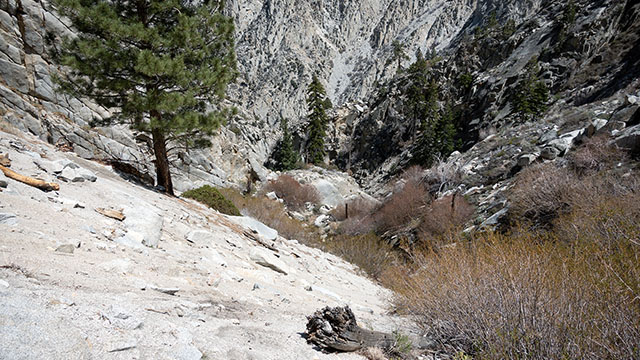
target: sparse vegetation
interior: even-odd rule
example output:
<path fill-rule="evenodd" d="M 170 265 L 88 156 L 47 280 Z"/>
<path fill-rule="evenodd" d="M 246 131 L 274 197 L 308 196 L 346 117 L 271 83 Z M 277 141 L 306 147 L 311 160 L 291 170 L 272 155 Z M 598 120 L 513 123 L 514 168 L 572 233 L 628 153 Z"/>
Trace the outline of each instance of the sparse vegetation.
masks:
<path fill-rule="evenodd" d="M 275 180 L 272 180 L 267 183 L 264 189 L 265 192 L 275 192 L 278 197 L 284 200 L 284 201 L 289 208 L 293 210 L 300 210 L 308 203 L 317 204 L 319 201 L 319 196 L 313 185 L 302 185 L 292 177 L 289 175 L 283 174 Z"/>
<path fill-rule="evenodd" d="M 224 214 L 235 216 L 239 216 L 241 215 L 237 207 L 230 201 L 223 196 L 218 189 L 215 188 L 208 185 L 187 191 L 182 194 L 182 197 L 193 199 L 203 204 Z"/>
<path fill-rule="evenodd" d="M 319 242 L 319 235 L 313 227 L 308 226 L 303 222 L 295 219 L 287 215 L 287 211 L 284 205 L 280 202 L 271 200 L 263 196 L 245 196 L 235 189 L 227 188 L 219 190 L 238 208 L 245 214 L 251 216 L 268 226 L 278 231 L 280 235 L 288 239 L 294 239 L 306 244 L 318 246 Z"/>

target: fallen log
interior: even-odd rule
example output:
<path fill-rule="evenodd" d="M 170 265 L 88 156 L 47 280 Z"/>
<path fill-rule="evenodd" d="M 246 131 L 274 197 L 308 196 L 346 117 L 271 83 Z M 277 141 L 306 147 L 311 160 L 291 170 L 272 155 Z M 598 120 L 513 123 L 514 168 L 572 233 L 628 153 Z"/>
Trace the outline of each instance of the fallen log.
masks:
<path fill-rule="evenodd" d="M 118 210 L 101 208 L 96 208 L 95 211 L 107 217 L 115 219 L 121 221 L 125 220 L 126 216 L 123 214 L 122 210 Z"/>
<path fill-rule="evenodd" d="M 307 341 L 317 346 L 324 351 L 330 351 L 351 352 L 371 347 L 377 347 L 387 351 L 393 351 L 399 347 L 404 347 L 408 346 L 414 349 L 427 349 L 435 346 L 435 342 L 426 339 L 418 338 L 411 338 L 403 336 L 398 333 L 386 333 L 364 329 L 358 326 L 355 317 L 349 306 L 344 307 L 326 307 L 321 310 L 316 311 L 312 316 L 307 317 L 308 321 L 306 328 Z"/>
<path fill-rule="evenodd" d="M 51 182 L 48 182 L 19 174 L 14 171 L 9 169 L 4 166 L 0 165 L 0 169 L 7 177 L 26 184 L 40 189 L 46 191 L 59 190 L 60 188 L 59 184 Z"/>

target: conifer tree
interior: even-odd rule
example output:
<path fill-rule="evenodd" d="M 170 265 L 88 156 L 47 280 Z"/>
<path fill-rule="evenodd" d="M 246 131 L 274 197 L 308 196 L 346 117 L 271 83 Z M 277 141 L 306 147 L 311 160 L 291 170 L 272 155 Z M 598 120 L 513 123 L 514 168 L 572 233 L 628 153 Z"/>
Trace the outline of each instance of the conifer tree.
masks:
<path fill-rule="evenodd" d="M 549 90 L 543 81 L 539 80 L 537 75 L 539 71 L 539 67 L 537 63 L 537 59 L 533 58 L 527 65 L 525 69 L 525 75 L 518 85 L 514 99 L 515 106 L 515 110 L 523 120 L 534 120 L 540 117 L 547 109 L 547 104 L 549 100 Z"/>
<path fill-rule="evenodd" d="M 84 0 L 53 0 L 59 11 L 69 18 L 77 31 L 77 37 L 64 39 L 60 49 L 54 49 L 53 53 L 71 72 L 58 78 L 61 89 L 76 96 L 87 96 L 116 114 L 102 124 L 127 123 L 135 130 L 151 134 L 158 186 L 163 188 L 169 194 L 173 194 L 167 147 L 169 142 L 182 144 L 188 147 L 207 146 L 207 139 L 231 112 L 219 104 L 225 96 L 227 84 L 234 79 L 236 72 L 232 19 L 221 14 L 222 0 L 196 2 L 185 0 L 142 0 L 134 1 Z"/>
<path fill-rule="evenodd" d="M 325 148 L 324 150 L 327 123 L 326 106 L 326 91 L 316 75 L 314 75 L 310 84 L 307 90 L 307 103 L 309 114 L 308 136 L 307 151 L 307 163 L 319 164 L 324 161 L 325 153 Z"/>
<path fill-rule="evenodd" d="M 288 121 L 284 117 L 281 121 L 281 127 L 283 132 L 283 136 L 276 149 L 274 153 L 273 157 L 275 164 L 274 170 L 285 171 L 295 169 L 297 165 L 298 161 L 298 155 L 295 151 L 293 146 L 293 142 L 291 134 L 288 128 Z"/>
<path fill-rule="evenodd" d="M 409 59 L 409 57 L 406 53 L 405 45 L 400 42 L 401 41 L 395 40 L 392 43 L 392 59 L 396 61 L 397 61 L 397 69 L 401 71 L 401 65 L 402 61 Z"/>

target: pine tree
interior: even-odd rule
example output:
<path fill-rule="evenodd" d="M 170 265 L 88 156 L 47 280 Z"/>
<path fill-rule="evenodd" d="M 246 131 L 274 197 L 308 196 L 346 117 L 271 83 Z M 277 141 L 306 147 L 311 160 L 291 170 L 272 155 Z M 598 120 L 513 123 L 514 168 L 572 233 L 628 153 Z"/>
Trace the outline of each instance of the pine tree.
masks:
<path fill-rule="evenodd" d="M 53 0 L 59 11 L 68 17 L 77 31 L 77 37 L 64 39 L 61 49 L 54 49 L 54 53 L 61 63 L 71 69 L 68 74 L 57 78 L 61 89 L 73 95 L 90 97 L 99 104 L 114 111 L 115 115 L 101 124 L 127 123 L 135 130 L 151 134 L 158 186 L 163 188 L 169 194 L 173 194 L 167 146 L 170 141 L 189 147 L 209 145 L 207 139 L 229 114 L 230 110 L 221 107 L 220 102 L 225 96 L 227 84 L 234 80 L 236 62 L 233 38 L 234 29 L 232 19 L 221 14 L 222 0 L 210 0 L 199 3 L 186 0 L 149 0 L 127 1 L 89 0 Z M 209 111 L 211 104 L 217 110 Z"/>
<path fill-rule="evenodd" d="M 409 59 L 409 57 L 406 53 L 405 45 L 400 42 L 401 41 L 395 40 L 392 43 L 392 60 L 398 61 L 397 62 L 397 69 L 401 71 L 401 65 L 402 61 Z"/>
<path fill-rule="evenodd" d="M 525 77 L 519 82 L 514 99 L 515 110 L 522 120 L 534 120 L 540 117 L 548 108 L 547 104 L 549 100 L 549 90 L 543 81 L 539 80 L 537 75 L 539 71 L 539 67 L 537 63 L 537 59 L 533 58 L 527 65 L 525 69 Z"/>
<path fill-rule="evenodd" d="M 274 153 L 273 158 L 275 163 L 274 170 L 285 171 L 294 169 L 297 167 L 298 159 L 298 155 L 294 149 L 292 137 L 288 127 L 288 121 L 284 117 L 281 121 L 281 127 L 283 132 L 283 136 Z"/>
<path fill-rule="evenodd" d="M 326 107 L 326 93 L 324 88 L 315 74 L 307 90 L 307 103 L 309 114 L 309 122 L 308 131 L 309 137 L 307 147 L 307 163 L 321 164 L 324 160 L 325 154 L 324 143 L 326 134 L 327 120 L 327 116 L 325 111 Z"/>

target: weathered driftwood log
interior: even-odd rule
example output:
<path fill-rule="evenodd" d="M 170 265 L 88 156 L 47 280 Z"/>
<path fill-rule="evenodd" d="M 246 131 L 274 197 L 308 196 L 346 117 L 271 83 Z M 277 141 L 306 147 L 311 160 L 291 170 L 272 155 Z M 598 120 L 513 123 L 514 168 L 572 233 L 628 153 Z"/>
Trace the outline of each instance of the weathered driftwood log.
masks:
<path fill-rule="evenodd" d="M 364 329 L 358 326 L 354 314 L 348 306 L 343 307 L 326 307 L 321 310 L 316 311 L 312 316 L 307 317 L 308 321 L 306 328 L 307 341 L 316 345 L 326 351 L 338 351 L 349 352 L 371 347 L 377 347 L 386 350 L 391 350 L 398 345 L 399 338 L 398 334 L 391 334 Z M 418 349 L 426 349 L 434 346 L 434 342 L 423 339 L 410 339 L 413 348 Z"/>
<path fill-rule="evenodd" d="M 122 210 L 107 209 L 101 208 L 96 208 L 95 211 L 105 216 L 121 221 L 125 220 L 126 216 L 123 214 Z"/>
<path fill-rule="evenodd" d="M 40 189 L 44 191 L 59 190 L 60 188 L 59 184 L 51 182 L 45 182 L 45 181 L 33 178 L 19 174 L 14 171 L 7 168 L 1 165 L 0 164 L 0 169 L 7 177 L 26 184 Z"/>

